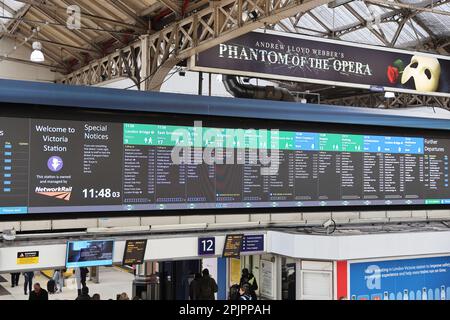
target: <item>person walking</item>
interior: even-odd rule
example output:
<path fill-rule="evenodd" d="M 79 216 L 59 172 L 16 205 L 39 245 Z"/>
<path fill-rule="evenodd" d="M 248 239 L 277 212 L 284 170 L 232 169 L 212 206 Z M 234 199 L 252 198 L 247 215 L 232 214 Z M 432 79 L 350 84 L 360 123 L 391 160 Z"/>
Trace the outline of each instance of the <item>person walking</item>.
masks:
<path fill-rule="evenodd" d="M 14 287 L 19 285 L 19 281 L 20 273 L 11 273 L 11 287 Z"/>
<path fill-rule="evenodd" d="M 249 272 L 248 268 L 244 268 L 243 270 L 242 268 L 242 273 L 240 281 L 240 287 L 243 287 L 244 283 L 249 285 L 250 295 L 252 296 L 252 300 L 257 300 L 256 291 L 258 287 L 256 279 L 253 274 Z"/>
<path fill-rule="evenodd" d="M 200 281 L 202 277 L 200 273 L 195 273 L 194 279 L 190 282 L 189 287 L 189 294 L 190 300 L 198 300 L 200 293 Z"/>
<path fill-rule="evenodd" d="M 32 271 L 28 271 L 30 272 L 25 272 L 23 273 L 24 277 L 24 294 L 27 295 L 29 290 L 30 294 L 31 293 L 33 285 L 32 283 L 34 275 L 34 272 Z"/>
<path fill-rule="evenodd" d="M 45 289 L 41 288 L 40 284 L 39 283 L 35 283 L 37 284 L 34 284 L 34 291 L 31 291 L 29 296 L 29 300 L 44 301 L 48 300 L 48 293 Z"/>
<path fill-rule="evenodd" d="M 200 293 L 198 299 L 199 300 L 215 300 L 215 294 L 218 290 L 218 287 L 216 281 L 210 276 L 209 271 L 208 269 L 204 269 L 202 273 L 202 277 L 199 282 L 200 286 Z"/>
<path fill-rule="evenodd" d="M 58 269 L 54 271 L 53 279 L 55 282 L 57 286 L 57 292 L 62 292 L 62 289 L 64 285 L 64 278 L 63 271 L 59 269 Z"/>
<path fill-rule="evenodd" d="M 82 294 L 81 274 L 80 268 L 75 268 L 73 272 L 74 272 L 75 276 L 75 280 L 76 280 L 78 296 Z"/>
<path fill-rule="evenodd" d="M 86 287 L 87 274 L 89 273 L 89 269 L 85 267 L 81 267 L 80 270 L 80 281 L 83 289 L 84 288 Z"/>

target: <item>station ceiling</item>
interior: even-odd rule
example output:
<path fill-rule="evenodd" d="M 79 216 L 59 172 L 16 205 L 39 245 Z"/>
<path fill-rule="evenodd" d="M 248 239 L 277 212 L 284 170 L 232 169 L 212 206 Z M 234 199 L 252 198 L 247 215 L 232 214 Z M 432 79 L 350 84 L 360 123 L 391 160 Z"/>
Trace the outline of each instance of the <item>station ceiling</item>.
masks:
<path fill-rule="evenodd" d="M 0 9 L 1 37 L 13 39 L 17 46 L 31 46 L 35 38 L 41 42 L 48 60 L 45 65 L 66 74 L 81 68 L 93 60 L 101 58 L 137 40 L 141 35 L 154 33 L 199 10 L 209 6 L 216 1 L 194 0 L 166 0 L 160 1 L 148 0 L 0 0 Z M 444 54 L 450 54 L 450 0 L 337 0 L 331 4 L 318 6 L 306 12 L 302 12 L 268 27 L 277 30 L 361 43 L 366 43 L 390 47 L 407 48 Z M 79 7 L 81 19 L 81 28 L 71 30 L 68 26 L 68 8 L 71 4 Z"/>

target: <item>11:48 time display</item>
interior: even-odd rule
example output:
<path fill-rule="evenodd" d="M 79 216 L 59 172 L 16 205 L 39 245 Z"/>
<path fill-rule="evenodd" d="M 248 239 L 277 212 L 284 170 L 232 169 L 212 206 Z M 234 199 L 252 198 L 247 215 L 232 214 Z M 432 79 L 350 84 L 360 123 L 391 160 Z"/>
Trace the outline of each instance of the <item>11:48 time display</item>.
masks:
<path fill-rule="evenodd" d="M 112 190 L 108 188 L 96 189 L 90 188 L 92 189 L 84 189 L 82 190 L 83 196 L 85 199 L 104 198 L 119 198 L 121 195 L 119 191 L 112 191 Z"/>

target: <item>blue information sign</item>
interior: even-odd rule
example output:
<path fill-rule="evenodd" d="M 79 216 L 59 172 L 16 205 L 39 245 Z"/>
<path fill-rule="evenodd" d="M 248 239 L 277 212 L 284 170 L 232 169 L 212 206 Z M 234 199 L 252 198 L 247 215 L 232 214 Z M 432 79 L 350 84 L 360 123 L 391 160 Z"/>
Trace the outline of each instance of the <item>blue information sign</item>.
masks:
<path fill-rule="evenodd" d="M 352 300 L 450 300 L 450 256 L 439 257 L 398 260 L 376 261 L 350 264 L 350 295 Z"/>
<path fill-rule="evenodd" d="M 248 235 L 244 236 L 241 253 L 242 252 L 255 252 L 264 251 L 264 235 L 262 234 L 260 235 Z"/>
<path fill-rule="evenodd" d="M 215 253 L 215 237 L 207 237 L 203 238 L 198 238 L 198 254 L 199 256 L 208 255 L 214 255 Z"/>

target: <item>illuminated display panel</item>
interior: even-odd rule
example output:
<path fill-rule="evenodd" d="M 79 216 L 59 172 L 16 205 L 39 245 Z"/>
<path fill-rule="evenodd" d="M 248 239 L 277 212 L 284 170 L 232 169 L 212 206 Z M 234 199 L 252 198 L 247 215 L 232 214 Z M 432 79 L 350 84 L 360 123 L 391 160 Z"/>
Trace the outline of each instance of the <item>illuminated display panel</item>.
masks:
<path fill-rule="evenodd" d="M 222 118 L 164 116 L 152 114 L 146 117 L 128 115 L 105 116 L 99 115 L 71 116 L 72 112 L 66 112 L 65 119 L 0 117 L 0 215 L 31 215 L 44 214 L 85 213 L 89 214 L 119 212 L 124 214 L 138 212 L 161 215 L 185 211 L 253 209 L 297 208 L 301 210 L 325 207 L 337 208 L 350 207 L 450 205 L 450 193 L 448 185 L 448 161 L 450 142 L 447 133 L 366 126 L 336 125 Z M 204 120 L 201 126 L 194 120 Z"/>

